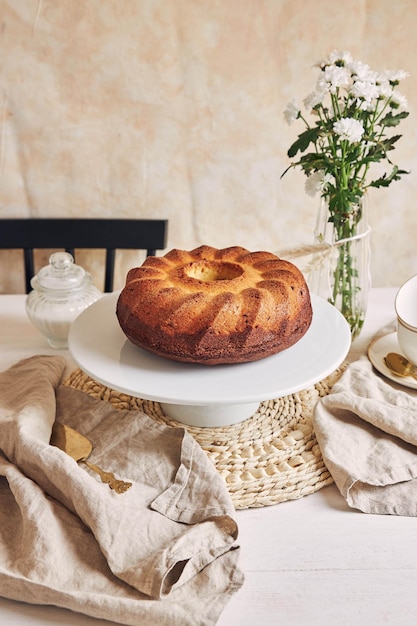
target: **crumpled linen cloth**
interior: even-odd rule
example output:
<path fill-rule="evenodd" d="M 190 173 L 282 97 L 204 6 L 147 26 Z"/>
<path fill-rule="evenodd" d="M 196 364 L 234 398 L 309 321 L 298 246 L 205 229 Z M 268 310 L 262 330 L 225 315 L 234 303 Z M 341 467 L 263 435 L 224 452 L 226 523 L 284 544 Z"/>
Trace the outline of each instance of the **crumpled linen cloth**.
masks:
<path fill-rule="evenodd" d="M 322 398 L 316 406 L 313 421 L 316 435 L 324 461 L 334 479 L 339 490 L 349 506 L 367 513 L 417 516 L 417 393 L 391 383 L 374 372 L 372 365 L 365 356 L 348 366 L 328 396 Z"/>
<path fill-rule="evenodd" d="M 0 375 L 0 595 L 11 599 L 40 604 L 50 604 L 127 625 L 190 626 L 215 624 L 228 599 L 243 585 L 243 575 L 238 565 L 237 526 L 233 519 L 234 509 L 224 483 L 203 451 L 185 429 L 160 425 L 139 411 L 117 411 L 107 403 L 60 384 L 66 363 L 60 356 L 38 356 L 21 361 Z M 133 482 L 133 486 L 123 494 L 117 494 L 84 464 L 78 464 L 64 452 L 49 444 L 54 419 L 67 424 L 88 437 L 94 445 L 90 460 L 117 477 Z"/>

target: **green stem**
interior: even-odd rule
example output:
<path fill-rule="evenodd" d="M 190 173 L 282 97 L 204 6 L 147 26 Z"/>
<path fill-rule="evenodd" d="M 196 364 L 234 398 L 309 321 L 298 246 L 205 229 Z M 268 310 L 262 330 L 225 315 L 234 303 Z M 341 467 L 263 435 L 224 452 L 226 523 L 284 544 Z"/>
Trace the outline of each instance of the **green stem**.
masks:
<path fill-rule="evenodd" d="M 352 216 L 355 212 L 351 210 L 351 216 L 334 223 L 334 240 L 335 242 L 345 239 L 351 239 L 346 242 L 338 247 L 337 259 L 336 266 L 333 273 L 333 287 L 329 301 L 338 308 L 350 325 L 353 338 L 359 332 L 362 326 L 364 313 L 360 304 L 357 303 L 357 299 L 360 294 L 360 285 L 358 282 L 360 268 L 358 264 L 359 260 L 356 251 L 356 242 L 350 240 L 358 234 L 358 224 L 359 220 Z M 357 211 L 358 215 L 361 216 L 361 211 Z"/>

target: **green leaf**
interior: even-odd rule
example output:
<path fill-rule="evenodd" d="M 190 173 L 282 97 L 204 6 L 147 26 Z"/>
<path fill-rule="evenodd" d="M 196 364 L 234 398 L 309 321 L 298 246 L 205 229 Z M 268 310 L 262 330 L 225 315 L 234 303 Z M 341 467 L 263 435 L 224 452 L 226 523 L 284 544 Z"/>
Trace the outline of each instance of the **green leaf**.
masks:
<path fill-rule="evenodd" d="M 368 186 L 378 188 L 384 187 L 388 187 L 391 183 L 392 181 L 387 178 L 385 174 L 382 177 L 376 180 L 371 182 Z"/>
<path fill-rule="evenodd" d="M 326 168 L 326 161 L 323 156 L 315 153 L 309 153 L 302 156 L 298 163 L 303 169 L 307 173 L 314 171 L 318 171 Z"/>
<path fill-rule="evenodd" d="M 370 147 L 367 156 L 364 160 L 368 162 L 372 161 L 377 162 L 381 160 L 386 157 L 386 153 L 391 150 L 395 149 L 395 143 L 400 139 L 402 135 L 397 135 L 390 138 L 385 139 Z"/>
<path fill-rule="evenodd" d="M 397 126 L 400 122 L 401 120 L 406 118 L 409 114 L 409 112 L 404 111 L 394 115 L 390 112 L 381 120 L 381 124 L 385 126 L 390 127 Z"/>
<path fill-rule="evenodd" d="M 315 127 L 307 130 L 300 134 L 296 142 L 294 142 L 288 151 L 288 156 L 291 158 L 295 156 L 299 151 L 304 152 L 311 143 L 315 143 L 317 141 L 320 131 L 320 127 Z"/>
<path fill-rule="evenodd" d="M 383 152 L 386 152 L 395 148 L 394 144 L 401 138 L 401 135 L 397 135 L 390 138 L 385 139 L 381 141 L 377 145 L 377 150 L 379 150 Z"/>
<path fill-rule="evenodd" d="M 390 148 L 386 147 L 386 151 L 387 150 L 393 149 L 393 144 L 397 142 L 402 136 L 403 135 L 396 135 L 383 141 L 384 146 L 388 146 L 389 144 Z"/>
<path fill-rule="evenodd" d="M 391 182 L 399 180 L 403 174 L 410 174 L 407 171 L 398 169 L 398 166 L 394 166 L 389 177 L 385 174 L 381 177 L 370 183 L 369 186 L 378 188 L 383 187 L 388 187 L 391 183 Z"/>

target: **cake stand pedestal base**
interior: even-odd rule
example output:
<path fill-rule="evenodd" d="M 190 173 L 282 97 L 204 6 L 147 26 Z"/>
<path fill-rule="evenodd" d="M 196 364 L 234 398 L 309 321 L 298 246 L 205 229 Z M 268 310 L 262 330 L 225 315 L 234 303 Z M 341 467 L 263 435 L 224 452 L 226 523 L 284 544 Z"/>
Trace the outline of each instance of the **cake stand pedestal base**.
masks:
<path fill-rule="evenodd" d="M 160 405 L 165 414 L 169 417 L 179 422 L 189 426 L 204 427 L 220 427 L 227 426 L 244 421 L 253 415 L 259 407 L 260 402 L 252 403 L 223 405 L 219 404 L 207 405 L 186 405 L 166 403 L 161 402 Z"/>

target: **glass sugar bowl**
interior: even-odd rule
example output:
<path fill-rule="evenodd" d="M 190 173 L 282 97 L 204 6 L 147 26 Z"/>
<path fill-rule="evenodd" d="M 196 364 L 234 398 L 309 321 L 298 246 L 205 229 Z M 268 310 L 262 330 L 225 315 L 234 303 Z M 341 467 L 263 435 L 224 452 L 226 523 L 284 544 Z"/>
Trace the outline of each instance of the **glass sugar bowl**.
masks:
<path fill-rule="evenodd" d="M 71 324 L 80 313 L 103 295 L 92 283 L 92 276 L 80 266 L 75 264 L 72 255 L 66 252 L 55 252 L 50 257 L 48 266 L 43 267 L 31 281 L 32 290 L 26 298 L 26 309 L 28 317 L 34 325 L 47 339 L 51 347 L 62 349 L 68 347 L 68 336 Z"/>

